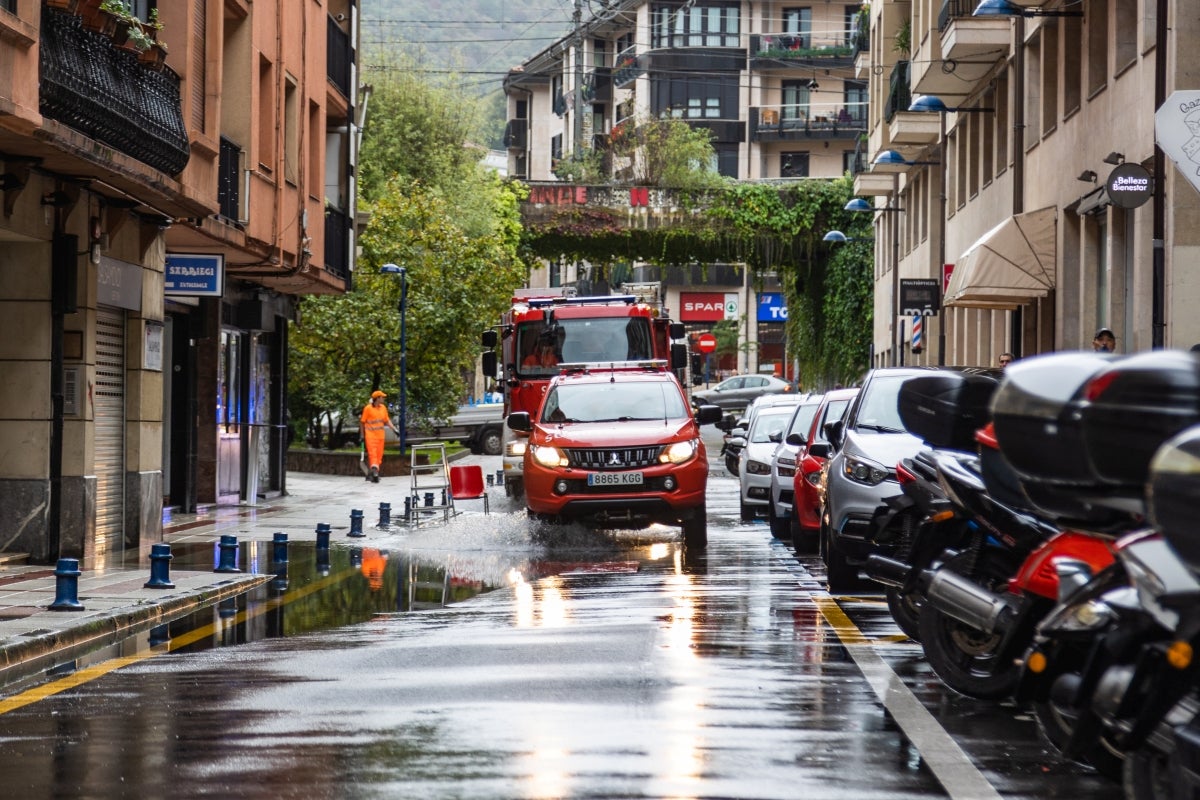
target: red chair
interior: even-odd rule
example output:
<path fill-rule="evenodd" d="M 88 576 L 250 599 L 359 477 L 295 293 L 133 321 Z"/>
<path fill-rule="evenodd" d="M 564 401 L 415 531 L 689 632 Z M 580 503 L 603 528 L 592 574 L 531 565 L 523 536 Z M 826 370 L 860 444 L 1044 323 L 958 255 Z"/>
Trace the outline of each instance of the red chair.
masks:
<path fill-rule="evenodd" d="M 490 514 L 487 491 L 485 485 L 483 469 L 478 465 L 471 465 L 467 466 L 450 466 L 450 480 L 451 496 L 455 501 L 470 499 L 482 499 L 484 503 L 485 514 Z"/>

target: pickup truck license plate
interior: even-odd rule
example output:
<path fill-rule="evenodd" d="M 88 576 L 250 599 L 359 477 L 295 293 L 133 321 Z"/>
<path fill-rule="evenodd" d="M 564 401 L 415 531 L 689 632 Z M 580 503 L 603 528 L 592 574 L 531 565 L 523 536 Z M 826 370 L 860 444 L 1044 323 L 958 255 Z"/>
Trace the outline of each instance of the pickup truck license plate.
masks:
<path fill-rule="evenodd" d="M 588 486 L 620 486 L 643 485 L 643 472 L 615 472 L 589 473 L 588 478 Z"/>

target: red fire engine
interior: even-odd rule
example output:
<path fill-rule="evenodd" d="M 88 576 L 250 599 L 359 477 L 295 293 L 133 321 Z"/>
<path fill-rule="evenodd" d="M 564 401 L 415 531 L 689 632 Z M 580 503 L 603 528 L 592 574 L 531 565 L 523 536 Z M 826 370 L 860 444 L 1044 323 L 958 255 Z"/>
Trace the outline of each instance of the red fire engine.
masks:
<path fill-rule="evenodd" d="M 518 294 L 497 327 L 483 332 L 483 375 L 497 378 L 503 389 L 505 418 L 516 411 L 532 413 L 538 409 L 551 378 L 560 373 L 559 364 L 666 360 L 679 376 L 687 365 L 687 344 L 671 342 L 685 337 L 684 326 L 658 315 L 658 310 L 630 295 L 571 297 L 550 294 L 555 290 L 531 290 L 529 296 Z M 505 493 L 509 496 L 523 496 L 523 459 L 528 436 L 516 433 L 504 426 L 503 461 Z"/>

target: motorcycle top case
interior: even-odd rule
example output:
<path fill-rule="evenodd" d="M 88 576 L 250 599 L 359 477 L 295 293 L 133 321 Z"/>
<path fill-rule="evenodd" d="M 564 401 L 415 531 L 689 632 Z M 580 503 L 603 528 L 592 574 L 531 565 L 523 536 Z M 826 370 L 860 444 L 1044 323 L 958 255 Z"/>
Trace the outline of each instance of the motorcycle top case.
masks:
<path fill-rule="evenodd" d="M 1140 493 L 1147 479 L 1150 461 L 1163 442 L 1186 428 L 1200 422 L 1200 359 L 1193 353 L 1175 350 L 1156 350 L 1121 358 L 1093 377 L 1085 389 L 1086 403 L 1081 410 L 1085 449 L 1092 469 L 1099 478 Z"/>
<path fill-rule="evenodd" d="M 928 374 L 907 379 L 901 386 L 898 397 L 898 411 L 907 431 L 920 438 L 932 447 L 965 450 L 974 450 L 974 432 L 990 420 L 989 405 L 1000 381 L 992 375 L 981 372 L 950 370 L 939 370 Z"/>
<path fill-rule="evenodd" d="M 1193 571 L 1200 571 L 1200 534 L 1196 527 L 1197 499 L 1200 494 L 1200 426 L 1193 426 L 1169 440 L 1157 451 L 1150 465 L 1147 495 L 1149 514 L 1152 522 L 1171 546 Z"/>
<path fill-rule="evenodd" d="M 1109 366 L 1114 357 L 1099 353 L 1072 352 L 1049 354 L 1023 359 L 1009 365 L 991 404 L 995 436 L 1002 453 L 1028 487 L 1030 480 L 1082 485 L 1096 485 L 1097 479 L 1085 454 L 1080 409 L 1083 402 L 1082 389 L 1094 375 Z"/>

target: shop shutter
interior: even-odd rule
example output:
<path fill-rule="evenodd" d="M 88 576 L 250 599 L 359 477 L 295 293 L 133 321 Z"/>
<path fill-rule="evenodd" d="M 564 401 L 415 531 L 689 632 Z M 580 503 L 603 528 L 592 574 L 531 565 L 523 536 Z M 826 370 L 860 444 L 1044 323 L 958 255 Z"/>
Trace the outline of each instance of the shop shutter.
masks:
<path fill-rule="evenodd" d="M 96 490 L 96 554 L 122 549 L 125 505 L 125 320 L 123 310 L 97 309 L 96 344 L 96 377 L 93 391 Z"/>

